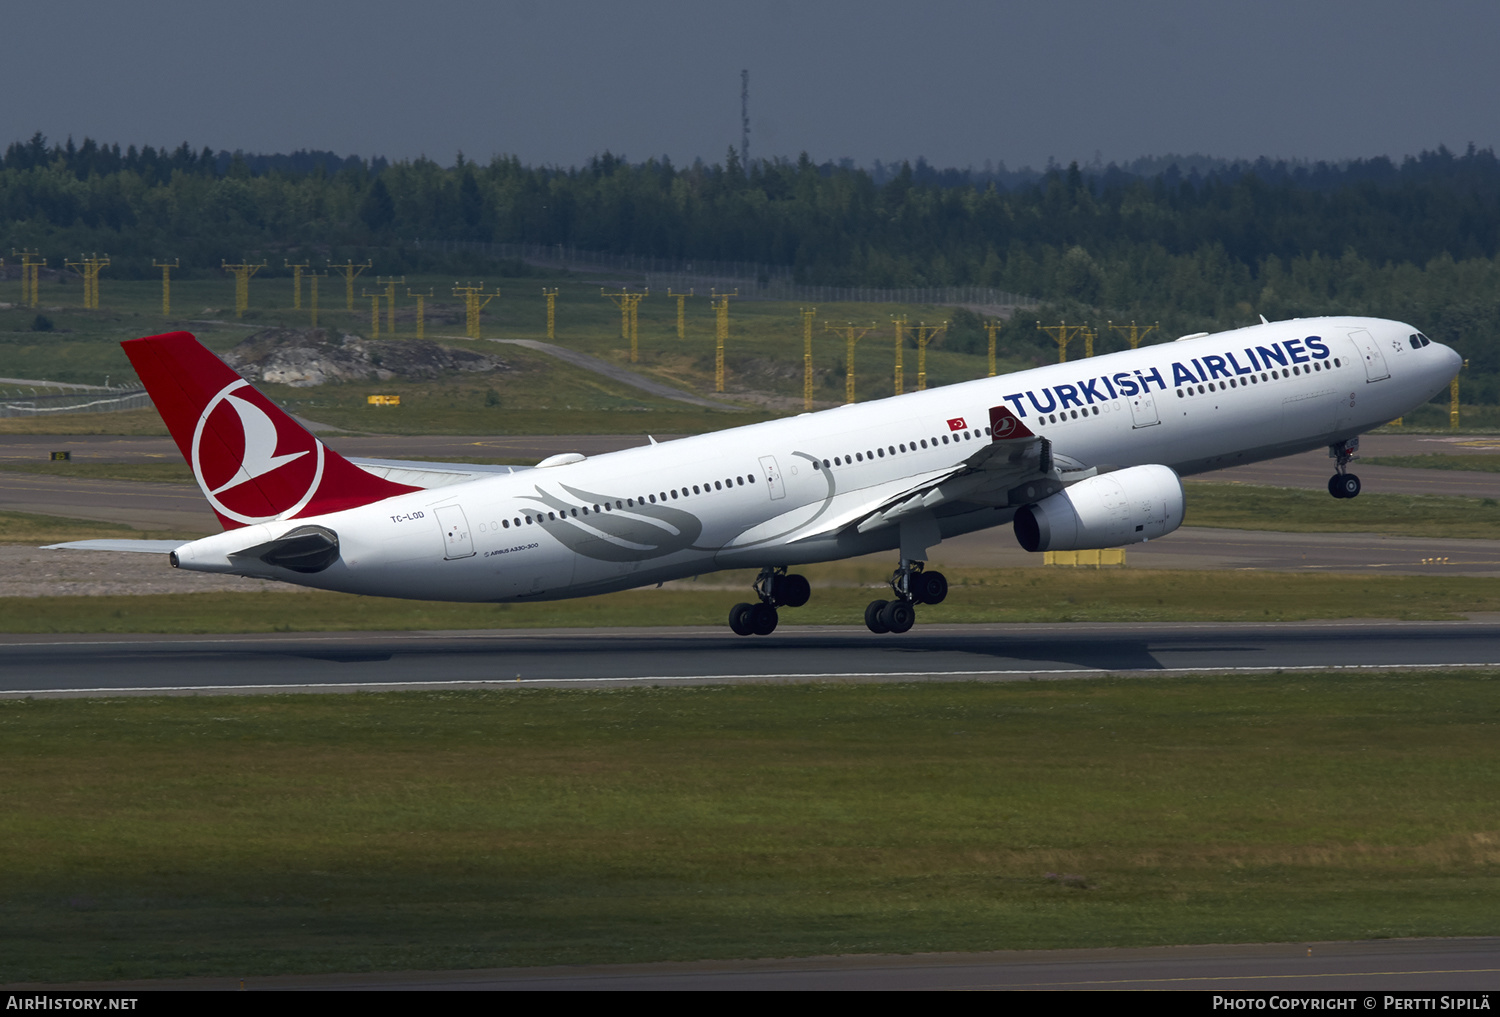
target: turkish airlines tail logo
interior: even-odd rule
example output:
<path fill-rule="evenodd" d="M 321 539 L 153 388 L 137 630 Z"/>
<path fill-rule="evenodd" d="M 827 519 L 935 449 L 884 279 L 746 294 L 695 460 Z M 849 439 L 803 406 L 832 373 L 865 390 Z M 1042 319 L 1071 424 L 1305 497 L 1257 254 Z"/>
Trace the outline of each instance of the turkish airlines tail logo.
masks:
<path fill-rule="evenodd" d="M 209 502 L 226 528 L 339 511 L 419 489 L 374 477 L 329 449 L 188 333 L 178 332 L 121 343 Z"/>
<path fill-rule="evenodd" d="M 1005 405 L 990 408 L 989 412 L 993 441 L 997 441 L 1035 437 L 1034 433 Z"/>

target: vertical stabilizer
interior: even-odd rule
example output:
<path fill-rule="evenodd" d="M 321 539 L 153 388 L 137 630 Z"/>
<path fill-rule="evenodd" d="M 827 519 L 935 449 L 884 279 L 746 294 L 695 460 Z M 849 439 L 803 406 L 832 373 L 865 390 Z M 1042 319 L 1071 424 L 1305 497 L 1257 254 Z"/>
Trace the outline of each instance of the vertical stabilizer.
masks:
<path fill-rule="evenodd" d="M 420 489 L 376 478 L 333 452 L 186 331 L 130 340 L 121 344 L 204 493 L 226 529 L 264 522 L 326 514 Z"/>

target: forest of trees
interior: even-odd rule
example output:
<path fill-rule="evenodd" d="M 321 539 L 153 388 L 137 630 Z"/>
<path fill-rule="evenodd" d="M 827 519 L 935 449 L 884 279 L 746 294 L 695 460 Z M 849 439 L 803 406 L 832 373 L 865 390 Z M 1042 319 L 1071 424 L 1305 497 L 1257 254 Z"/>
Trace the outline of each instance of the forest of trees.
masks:
<path fill-rule="evenodd" d="M 417 269 L 412 242 L 445 239 L 561 244 L 604 252 L 791 265 L 801 283 L 868 286 L 989 285 L 1036 296 L 1047 315 L 1162 321 L 1166 335 L 1292 316 L 1362 312 L 1408 320 L 1472 358 L 1465 397 L 1494 403 L 1500 394 L 1500 162 L 1492 150 L 1436 151 L 1396 162 L 1382 158 L 1335 164 L 1194 161 L 1185 174 L 1177 163 L 1055 169 L 1038 174 L 938 170 L 922 161 L 869 171 L 844 163 L 780 160 L 740 165 L 732 150 L 722 164 L 676 167 L 664 159 L 635 163 L 607 153 L 577 168 L 529 167 L 512 157 L 442 166 L 428 159 L 390 162 L 314 152 L 267 156 L 82 143 L 50 144 L 40 135 L 10 145 L 0 162 L 0 248 L 109 252 L 114 277 L 148 276 L 152 257 L 174 257 L 208 272 L 223 259 L 378 252 L 386 271 Z"/>

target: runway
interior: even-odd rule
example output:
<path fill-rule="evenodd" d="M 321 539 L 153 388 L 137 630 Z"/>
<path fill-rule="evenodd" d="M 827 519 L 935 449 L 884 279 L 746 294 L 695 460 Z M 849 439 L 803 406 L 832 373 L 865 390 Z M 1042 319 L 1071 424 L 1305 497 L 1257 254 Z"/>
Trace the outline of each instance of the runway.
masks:
<path fill-rule="evenodd" d="M 861 955 L 755 960 L 434 971 L 77 983 L 69 986 L 30 985 L 0 986 L 9 991 L 53 990 L 130 992 L 168 989 L 210 991 L 357 990 L 372 991 L 492 990 L 567 991 L 752 991 L 799 990 L 970 991 L 1074 989 L 1277 993 L 1282 1001 L 1329 991 L 1490 994 L 1500 982 L 1500 938 L 1470 938 L 1013 951 L 912 955 Z"/>
<path fill-rule="evenodd" d="M 1075 679 L 1116 675 L 1142 677 L 1211 672 L 1253 675 L 1288 671 L 1500 668 L 1500 622 L 1367 622 L 1334 623 L 1190 624 L 924 625 L 902 636 L 876 636 L 851 626 L 789 627 L 750 643 L 719 628 L 606 629 L 308 634 L 240 636 L 92 636 L 12 635 L 0 637 L 0 697 L 167 694 L 247 694 L 407 689 L 564 687 L 836 681 L 1022 681 Z"/>

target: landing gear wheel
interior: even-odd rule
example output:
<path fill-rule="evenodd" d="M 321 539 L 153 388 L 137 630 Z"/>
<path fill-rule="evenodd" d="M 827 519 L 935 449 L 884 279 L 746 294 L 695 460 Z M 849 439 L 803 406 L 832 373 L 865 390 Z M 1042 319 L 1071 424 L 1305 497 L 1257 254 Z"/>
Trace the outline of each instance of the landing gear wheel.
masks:
<path fill-rule="evenodd" d="M 772 586 L 772 595 L 779 605 L 794 608 L 804 606 L 810 598 L 810 584 L 806 577 L 798 574 L 790 574 L 774 578 Z"/>
<path fill-rule="evenodd" d="M 1352 474 L 1340 474 L 1331 478 L 1329 484 L 1329 491 L 1335 498 L 1346 499 L 1357 497 L 1361 490 L 1361 483 L 1358 477 Z"/>
<path fill-rule="evenodd" d="M 912 594 L 917 602 L 932 605 L 940 604 L 946 597 L 948 590 L 948 582 L 941 572 L 918 572 L 911 577 L 912 585 Z"/>
<path fill-rule="evenodd" d="M 737 603 L 731 609 L 729 615 L 729 626 L 734 633 L 741 636 L 751 635 L 753 631 L 749 623 L 747 615 L 752 610 L 752 605 L 748 603 Z"/>
<path fill-rule="evenodd" d="M 891 630 L 884 619 L 884 612 L 890 602 L 883 600 L 875 600 L 870 603 L 865 610 L 865 623 L 872 633 L 883 634 Z"/>
<path fill-rule="evenodd" d="M 749 606 L 749 610 L 744 615 L 748 627 L 755 635 L 769 635 L 776 629 L 779 619 L 777 610 L 769 604 L 762 603 Z"/>
<path fill-rule="evenodd" d="M 880 612 L 880 620 L 889 632 L 896 633 L 903 633 L 911 629 L 915 621 L 915 610 L 912 603 L 902 600 L 888 602 Z"/>

